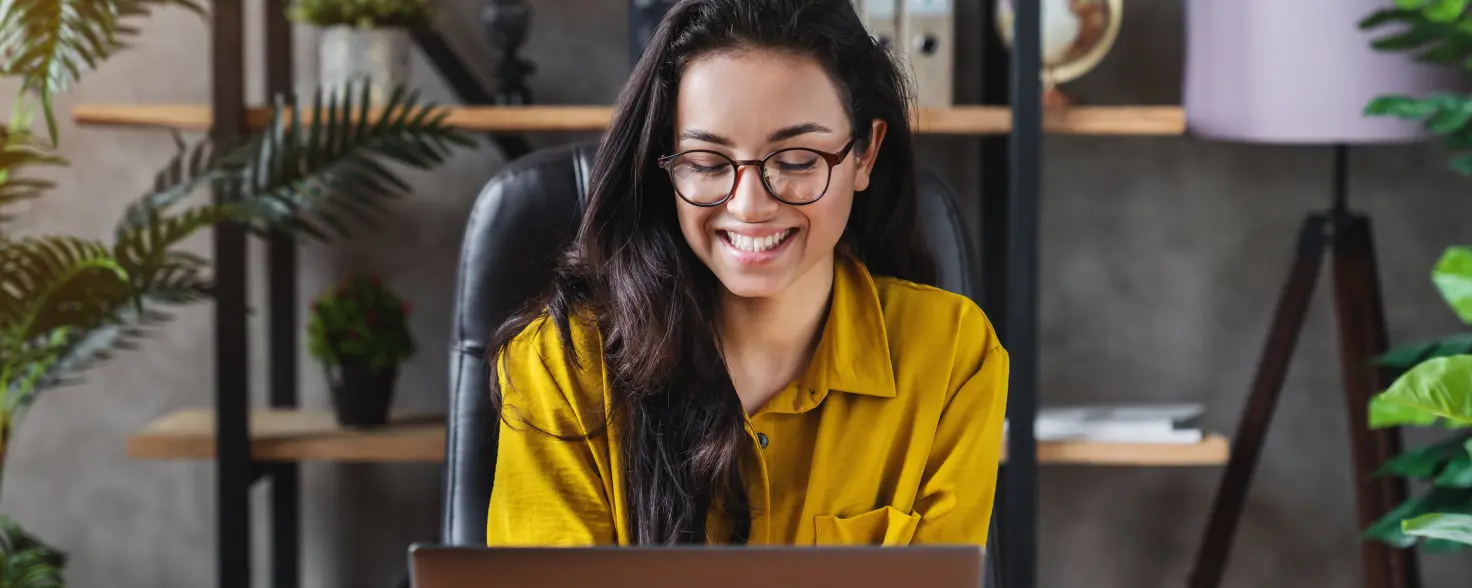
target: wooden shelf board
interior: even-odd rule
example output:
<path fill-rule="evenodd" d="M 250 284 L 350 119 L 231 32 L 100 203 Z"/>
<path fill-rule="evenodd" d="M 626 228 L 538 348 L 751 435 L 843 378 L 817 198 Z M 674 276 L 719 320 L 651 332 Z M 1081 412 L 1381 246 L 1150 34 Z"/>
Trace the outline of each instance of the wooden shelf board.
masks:
<path fill-rule="evenodd" d="M 445 437 L 444 418 L 438 415 L 395 415 L 388 426 L 376 429 L 352 430 L 339 427 L 330 411 L 292 410 L 267 410 L 251 411 L 252 457 L 262 461 L 311 461 L 378 462 L 394 463 L 443 461 Z M 137 459 L 213 459 L 215 455 L 215 412 L 209 409 L 185 409 L 168 414 L 149 424 L 128 441 L 128 456 Z"/>
<path fill-rule="evenodd" d="M 387 427 L 368 430 L 346 430 L 338 426 L 329 411 L 293 410 L 256 410 L 251 415 L 253 457 L 262 461 L 324 461 L 402 463 L 435 463 L 444 461 L 445 428 L 443 417 L 432 415 L 396 416 Z M 1187 445 L 1127 444 L 1083 442 L 1043 442 L 1038 445 L 1039 463 L 1057 465 L 1174 466 L 1225 464 L 1229 450 L 1227 439 L 1214 433 L 1200 443 Z M 184 409 L 164 416 L 148 425 L 128 441 L 128 455 L 136 459 L 213 459 L 215 450 L 213 411 L 208 409 Z"/>
<path fill-rule="evenodd" d="M 593 132 L 603 130 L 611 118 L 612 108 L 604 106 L 559 105 L 555 106 L 444 106 L 448 125 L 471 131 L 504 132 Z M 1180 135 L 1186 133 L 1183 109 L 1175 106 L 1080 106 L 1046 112 L 1043 123 L 1047 133 L 1090 135 Z M 154 104 L 150 105 L 81 105 L 73 108 L 73 118 L 79 124 L 93 125 L 172 128 L 199 131 L 207 130 L 211 121 L 209 106 L 185 104 Z M 988 106 L 958 106 L 949 108 L 922 109 L 916 112 L 913 123 L 915 132 L 925 134 L 976 135 L 1006 134 L 1012 125 L 1009 108 Z M 255 129 L 269 121 L 270 110 L 260 107 L 247 109 L 247 122 Z"/>

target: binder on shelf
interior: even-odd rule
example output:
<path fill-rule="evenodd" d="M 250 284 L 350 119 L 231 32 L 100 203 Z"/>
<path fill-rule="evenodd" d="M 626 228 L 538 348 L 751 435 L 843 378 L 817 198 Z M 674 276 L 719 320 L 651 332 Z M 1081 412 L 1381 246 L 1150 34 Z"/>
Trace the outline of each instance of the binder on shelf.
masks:
<path fill-rule="evenodd" d="M 1130 404 L 1044 407 L 1039 409 L 1035 422 L 1034 434 L 1038 441 L 1060 441 L 1073 440 L 1109 443 L 1152 444 L 1168 445 L 1201 443 L 1205 436 L 1198 423 L 1205 409 L 1202 404 Z"/>
<path fill-rule="evenodd" d="M 900 0 L 902 4 L 899 16 L 899 46 L 900 62 L 912 79 L 918 105 L 922 107 L 951 107 L 954 101 L 955 22 L 953 0 Z"/>
<path fill-rule="evenodd" d="M 902 0 L 855 0 L 856 7 L 869 33 L 881 47 L 891 51 L 897 50 L 896 43 L 898 36 L 899 19 L 897 7 Z"/>

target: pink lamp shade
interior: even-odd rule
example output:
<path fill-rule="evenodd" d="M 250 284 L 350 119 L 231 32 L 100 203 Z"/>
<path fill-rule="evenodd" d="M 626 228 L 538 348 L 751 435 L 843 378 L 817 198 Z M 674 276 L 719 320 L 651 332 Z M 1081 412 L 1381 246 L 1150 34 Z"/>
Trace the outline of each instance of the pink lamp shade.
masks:
<path fill-rule="evenodd" d="M 1392 33 L 1392 25 L 1372 31 L 1360 31 L 1358 21 L 1375 11 L 1393 5 L 1393 0 L 1186 0 L 1186 60 L 1183 97 L 1188 132 L 1200 137 L 1232 141 L 1299 144 L 1346 144 L 1403 142 L 1430 138 L 1417 122 L 1362 114 L 1365 106 L 1375 97 L 1387 94 L 1423 95 L 1432 92 L 1464 88 L 1468 81 L 1457 67 L 1415 63 L 1410 54 L 1377 52 L 1370 45 L 1372 39 Z"/>

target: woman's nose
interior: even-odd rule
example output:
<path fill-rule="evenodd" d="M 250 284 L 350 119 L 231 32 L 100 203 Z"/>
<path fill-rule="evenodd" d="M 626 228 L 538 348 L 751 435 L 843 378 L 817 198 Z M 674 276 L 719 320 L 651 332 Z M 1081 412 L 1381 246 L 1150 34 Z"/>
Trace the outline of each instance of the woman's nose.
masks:
<path fill-rule="evenodd" d="M 770 219 L 780 207 L 780 203 L 770 195 L 763 184 L 760 169 L 752 166 L 739 167 L 736 179 L 735 192 L 727 203 L 727 209 L 734 216 L 744 222 L 761 222 Z"/>

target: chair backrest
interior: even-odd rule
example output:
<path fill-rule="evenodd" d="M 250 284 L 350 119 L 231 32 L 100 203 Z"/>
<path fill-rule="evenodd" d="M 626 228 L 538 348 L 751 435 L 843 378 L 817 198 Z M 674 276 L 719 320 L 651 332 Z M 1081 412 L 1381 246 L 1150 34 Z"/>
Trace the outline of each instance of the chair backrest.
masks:
<path fill-rule="evenodd" d="M 539 150 L 505 166 L 484 188 L 473 207 L 463 241 L 456 294 L 452 347 L 442 542 L 454 545 L 483 545 L 486 517 L 496 460 L 497 417 L 491 412 L 486 357 L 488 340 L 501 323 L 547 285 L 558 254 L 574 234 L 586 197 L 595 145 L 586 143 Z M 923 232 L 939 266 L 939 286 L 979 301 L 981 292 L 976 260 L 952 189 L 935 174 L 922 170 L 917 177 Z"/>

